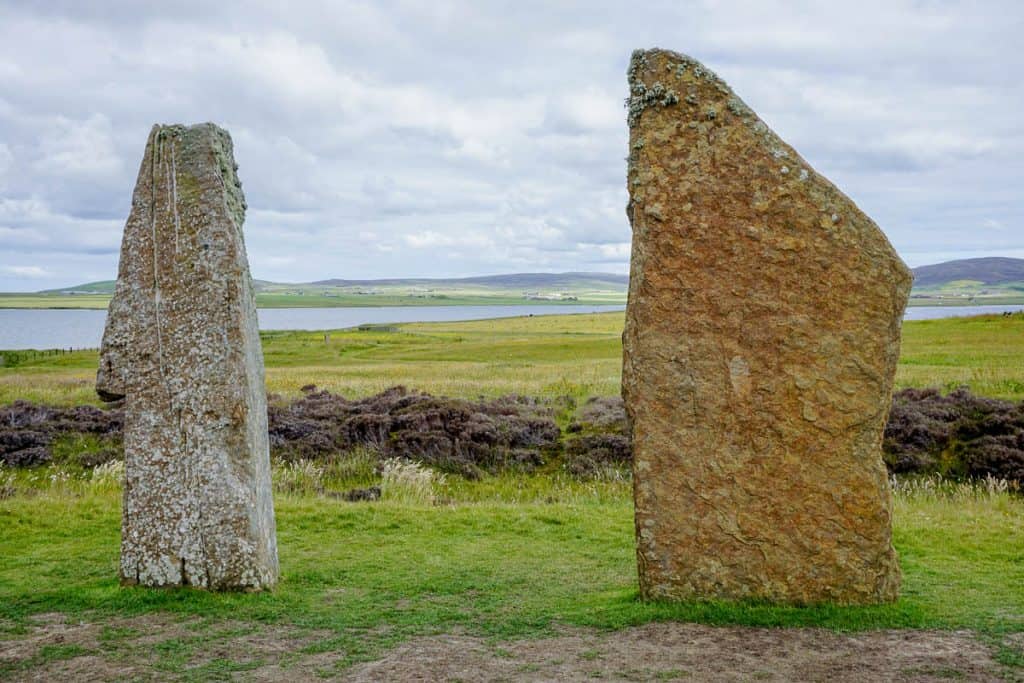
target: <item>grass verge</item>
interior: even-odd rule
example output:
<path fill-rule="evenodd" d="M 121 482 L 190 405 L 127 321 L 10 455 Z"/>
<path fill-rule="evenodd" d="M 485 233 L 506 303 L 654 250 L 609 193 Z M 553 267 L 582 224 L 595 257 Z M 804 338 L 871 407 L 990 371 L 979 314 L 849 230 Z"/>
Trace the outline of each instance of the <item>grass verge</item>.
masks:
<path fill-rule="evenodd" d="M 262 332 L 269 391 L 296 396 L 303 385 L 313 384 L 350 398 L 371 395 L 399 383 L 434 394 L 468 398 L 513 393 L 536 396 L 565 396 L 618 395 L 620 385 L 622 313 L 525 317 L 463 322 L 419 323 L 330 331 Z M 898 388 L 936 386 L 948 391 L 964 384 L 978 395 L 1024 400 L 1024 316 L 981 316 L 904 323 L 901 357 L 896 379 Z M 60 405 L 98 403 L 93 389 L 98 358 L 95 350 L 28 358 L 14 366 L 0 367 L 0 404 L 22 399 Z"/>

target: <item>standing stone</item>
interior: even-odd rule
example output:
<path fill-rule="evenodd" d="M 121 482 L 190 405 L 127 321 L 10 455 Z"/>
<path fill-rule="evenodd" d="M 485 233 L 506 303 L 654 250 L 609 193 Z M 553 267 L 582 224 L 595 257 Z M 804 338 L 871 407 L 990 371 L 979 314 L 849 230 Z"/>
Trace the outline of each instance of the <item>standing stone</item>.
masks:
<path fill-rule="evenodd" d="M 766 126 L 714 73 L 688 56 L 656 49 L 634 52 L 629 69 L 629 216 L 633 231 L 631 270 L 624 342 L 623 394 L 632 429 L 639 575 L 642 597 L 654 599 L 759 599 L 787 603 L 872 603 L 896 599 L 901 578 L 891 541 L 892 501 L 880 448 L 899 348 L 901 321 L 912 277 L 877 225 Z"/>
<path fill-rule="evenodd" d="M 210 589 L 259 589 L 272 586 L 279 576 L 270 478 L 265 383 L 254 297 L 242 233 L 246 204 L 236 172 L 230 135 L 211 123 L 193 126 L 154 126 L 149 136 L 123 238 L 116 290 L 108 311 L 96 388 L 103 400 L 125 399 L 125 483 L 120 572 L 123 583 L 156 586 L 190 585 Z"/>

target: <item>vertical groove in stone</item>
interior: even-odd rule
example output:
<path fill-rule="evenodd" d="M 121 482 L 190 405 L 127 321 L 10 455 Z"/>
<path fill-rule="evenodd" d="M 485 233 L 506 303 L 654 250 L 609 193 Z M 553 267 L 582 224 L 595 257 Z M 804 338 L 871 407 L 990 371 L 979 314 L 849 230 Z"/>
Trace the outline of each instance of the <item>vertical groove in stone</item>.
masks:
<path fill-rule="evenodd" d="M 242 235 L 245 202 L 235 170 L 230 135 L 210 123 L 193 126 L 155 126 L 149 137 L 124 235 L 115 295 L 109 307 L 96 388 L 103 399 L 125 398 L 126 477 L 122 531 L 121 577 L 125 582 L 149 585 L 190 585 L 211 589 L 258 589 L 274 585 L 278 575 L 276 536 L 270 484 L 263 360 L 259 342 L 254 297 Z"/>

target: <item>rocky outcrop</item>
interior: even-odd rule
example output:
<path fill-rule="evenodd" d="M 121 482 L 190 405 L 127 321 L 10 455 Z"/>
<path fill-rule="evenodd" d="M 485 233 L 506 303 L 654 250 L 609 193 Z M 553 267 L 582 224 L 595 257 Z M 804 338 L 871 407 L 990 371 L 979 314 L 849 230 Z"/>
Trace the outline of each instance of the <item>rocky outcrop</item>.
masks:
<path fill-rule="evenodd" d="M 261 589 L 277 582 L 278 566 L 270 477 L 264 370 L 251 280 L 242 234 L 245 206 L 228 133 L 210 123 L 194 126 L 155 126 L 150 133 L 124 234 L 116 290 L 109 309 L 97 380 L 97 393 L 106 400 L 125 399 L 125 479 L 120 576 L 125 583 L 153 586 L 191 585 L 211 589 Z"/>
<path fill-rule="evenodd" d="M 872 603 L 896 599 L 901 578 L 891 540 L 891 497 L 880 448 L 899 348 L 901 319 L 912 277 L 876 224 L 775 134 L 707 67 L 681 54 L 658 49 L 634 52 L 629 69 L 629 216 L 634 233 L 624 346 L 623 393 L 632 432 L 640 586 L 644 598 L 764 599 L 783 603 Z"/>

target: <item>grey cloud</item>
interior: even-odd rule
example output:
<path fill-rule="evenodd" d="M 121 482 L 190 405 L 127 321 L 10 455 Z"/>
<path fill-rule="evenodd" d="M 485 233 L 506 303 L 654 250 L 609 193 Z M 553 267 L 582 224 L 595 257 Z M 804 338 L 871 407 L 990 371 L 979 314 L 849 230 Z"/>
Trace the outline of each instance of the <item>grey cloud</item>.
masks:
<path fill-rule="evenodd" d="M 910 262 L 938 255 L 1023 252 L 1024 131 L 1018 117 L 1024 98 L 1018 75 L 1024 62 L 1015 44 L 1024 12 L 1016 2 L 969 3 L 866 0 L 856 3 L 721 2 L 650 2 L 641 14 L 620 3 L 469 2 L 464 0 L 370 2 L 325 0 L 281 8 L 236 2 L 5 2 L 0 13 L 0 290 L 34 289 L 114 276 L 119 239 L 146 135 L 153 122 L 216 121 L 231 129 L 249 206 L 246 242 L 256 277 L 296 281 L 332 277 L 453 276 L 516 270 L 627 269 L 629 232 L 625 216 L 625 69 L 631 49 L 659 45 L 689 52 L 718 71 L 765 120 L 875 217 Z"/>

